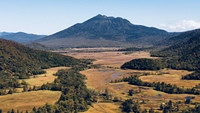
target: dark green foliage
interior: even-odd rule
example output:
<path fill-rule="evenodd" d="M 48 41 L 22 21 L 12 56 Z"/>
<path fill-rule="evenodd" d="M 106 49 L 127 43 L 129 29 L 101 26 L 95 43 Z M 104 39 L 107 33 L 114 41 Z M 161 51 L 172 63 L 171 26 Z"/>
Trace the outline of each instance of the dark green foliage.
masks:
<path fill-rule="evenodd" d="M 53 50 L 53 49 L 44 45 L 34 42 L 33 42 L 29 44 L 26 44 L 27 47 L 32 48 L 38 50 L 42 50 L 46 51 Z"/>
<path fill-rule="evenodd" d="M 133 96 L 134 92 L 134 90 L 132 89 L 128 91 L 129 96 Z"/>
<path fill-rule="evenodd" d="M 11 88 L 19 88 L 20 87 L 20 83 L 18 81 L 15 77 L 12 77 L 7 74 L 6 74 L 1 75 L 0 73 L 0 89 Z"/>
<path fill-rule="evenodd" d="M 14 108 L 13 110 L 12 108 L 11 113 L 15 113 Z"/>
<path fill-rule="evenodd" d="M 140 113 L 141 109 L 140 110 L 140 106 L 138 102 L 135 102 L 131 99 L 127 99 L 129 100 L 125 100 L 122 104 L 122 111 L 125 112 L 130 113 L 128 112 Z"/>
<path fill-rule="evenodd" d="M 193 80 L 200 80 L 200 70 L 198 70 L 192 73 L 182 77 L 182 79 Z"/>
<path fill-rule="evenodd" d="M 178 105 L 176 104 L 175 106 L 174 104 L 170 99 L 168 102 L 164 104 L 162 103 L 161 102 L 160 109 L 163 110 L 163 113 L 176 112 L 178 111 Z"/>
<path fill-rule="evenodd" d="M 155 113 L 153 108 L 152 107 L 149 111 L 149 113 Z"/>
<path fill-rule="evenodd" d="M 132 106 L 133 102 L 132 99 L 128 99 L 130 100 L 125 100 L 122 104 L 122 111 L 125 112 L 131 112 L 132 110 Z"/>
<path fill-rule="evenodd" d="M 114 97 L 113 102 L 119 102 L 120 101 L 118 97 Z"/>
<path fill-rule="evenodd" d="M 171 94 L 185 94 L 183 93 L 190 94 L 194 94 L 199 95 L 200 93 L 200 91 L 198 89 L 194 88 L 186 88 L 188 89 L 181 88 L 175 85 L 168 84 L 163 82 L 162 83 L 158 82 L 157 83 L 153 82 L 153 83 L 148 82 L 144 82 L 140 79 L 139 78 L 138 76 L 129 76 L 131 77 L 123 78 L 122 81 L 127 82 L 129 82 L 129 84 L 141 86 L 154 87 L 154 89 L 160 91 Z"/>
<path fill-rule="evenodd" d="M 13 94 L 13 89 L 9 89 L 8 94 Z"/>
<path fill-rule="evenodd" d="M 146 70 L 159 70 L 165 68 L 165 63 L 158 59 L 148 59 L 144 58 L 142 59 L 135 59 L 131 61 L 127 62 L 120 67 L 123 69 L 131 69 Z"/>
<path fill-rule="evenodd" d="M 52 113 L 69 112 L 73 112 L 84 111 L 88 109 L 88 105 L 90 105 L 93 103 L 91 102 L 96 102 L 96 97 L 94 92 L 90 90 L 87 89 L 84 80 L 86 79 L 84 75 L 80 74 L 77 70 L 81 70 L 80 69 L 76 69 L 74 66 L 72 69 L 68 70 L 60 70 L 54 75 L 59 77 L 53 81 L 55 82 L 42 85 L 41 88 L 43 90 L 50 90 L 61 91 L 62 93 L 59 100 L 55 105 L 50 107 L 52 111 L 47 113 Z M 43 107 L 37 109 L 37 111 L 43 112 L 43 111 L 47 110 L 47 105 Z"/>
<path fill-rule="evenodd" d="M 46 72 L 41 69 L 51 68 L 49 67 L 66 66 L 72 66 L 77 65 L 81 63 L 82 62 L 74 58 L 58 54 L 54 53 L 41 51 L 37 50 L 34 50 L 14 42 L 1 39 L 0 40 L 0 89 L 4 88 L 13 87 L 19 87 L 19 84 L 17 80 L 15 79 L 19 78 L 21 79 L 28 78 L 32 75 L 45 73 Z"/>
<path fill-rule="evenodd" d="M 164 49 L 160 51 L 154 52 L 151 53 L 152 56 L 164 57 L 163 59 L 167 62 L 168 68 L 177 69 L 195 70 L 199 70 L 200 68 L 199 63 L 200 65 L 200 29 L 196 29 L 198 30 L 195 30 L 183 33 L 180 35 L 171 39 L 175 40 L 173 39 L 180 40 L 172 46 L 168 48 Z"/>

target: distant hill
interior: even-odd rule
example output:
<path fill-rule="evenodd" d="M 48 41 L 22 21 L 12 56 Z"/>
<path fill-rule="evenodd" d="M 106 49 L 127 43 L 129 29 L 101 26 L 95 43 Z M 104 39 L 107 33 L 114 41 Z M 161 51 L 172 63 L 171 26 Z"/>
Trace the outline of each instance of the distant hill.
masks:
<path fill-rule="evenodd" d="M 45 35 L 41 35 L 29 34 L 23 32 L 11 33 L 5 32 L 1 32 L 0 34 L 0 38 L 8 40 L 10 40 L 21 43 L 29 43 L 42 38 L 46 36 Z"/>
<path fill-rule="evenodd" d="M 165 57 L 165 59 L 169 59 L 167 61 L 169 65 L 169 67 L 179 69 L 183 69 L 196 70 L 200 69 L 200 65 L 199 67 L 200 61 L 200 29 L 196 29 L 196 30 L 189 31 L 182 33 L 179 35 L 175 37 L 170 38 L 169 41 L 173 42 L 173 45 L 160 51 L 156 52 L 152 52 L 152 56 L 158 56 Z"/>
<path fill-rule="evenodd" d="M 0 37 L 3 36 L 11 34 L 10 32 L 0 32 Z"/>
<path fill-rule="evenodd" d="M 54 53 L 41 51 L 32 49 L 24 46 L 15 42 L 10 41 L 2 39 L 0 39 L 0 79 L 3 75 L 6 76 L 10 76 L 14 77 L 25 78 L 31 75 L 37 74 L 39 73 L 43 73 L 42 69 L 53 67 L 62 66 L 67 66 L 76 65 L 81 62 L 80 61 L 74 58 L 58 54 Z"/>
<path fill-rule="evenodd" d="M 180 33 L 174 33 L 176 36 L 171 37 L 166 39 L 162 41 L 157 43 L 157 45 L 170 46 L 186 42 L 192 37 L 198 35 L 198 33 L 199 29 L 195 29 L 195 30 L 188 31 Z"/>
<path fill-rule="evenodd" d="M 72 26 L 66 29 L 41 39 L 38 42 L 47 46 L 56 47 L 92 47 L 105 46 L 103 47 L 110 46 L 124 46 L 143 45 L 141 46 L 147 45 L 145 46 L 151 45 L 157 42 L 167 38 L 173 36 L 173 34 L 167 32 L 153 27 L 148 27 L 140 25 L 135 25 L 131 23 L 127 20 L 119 17 L 115 18 L 113 17 L 109 17 L 101 15 L 98 15 L 82 23 L 79 23 Z"/>

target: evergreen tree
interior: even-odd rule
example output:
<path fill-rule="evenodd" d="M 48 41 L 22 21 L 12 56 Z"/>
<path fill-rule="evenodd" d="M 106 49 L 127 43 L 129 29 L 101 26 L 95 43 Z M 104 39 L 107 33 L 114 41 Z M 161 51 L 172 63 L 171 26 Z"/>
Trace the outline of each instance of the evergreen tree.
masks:
<path fill-rule="evenodd" d="M 129 90 L 128 94 L 130 95 L 128 96 L 133 96 L 134 92 L 134 90 L 132 88 L 131 90 Z"/>
<path fill-rule="evenodd" d="M 152 107 L 149 111 L 149 113 L 154 113 L 154 109 Z"/>
<path fill-rule="evenodd" d="M 13 89 L 9 89 L 8 94 L 13 94 Z"/>
<path fill-rule="evenodd" d="M 15 113 L 14 108 L 13 110 L 12 108 L 11 113 Z"/>

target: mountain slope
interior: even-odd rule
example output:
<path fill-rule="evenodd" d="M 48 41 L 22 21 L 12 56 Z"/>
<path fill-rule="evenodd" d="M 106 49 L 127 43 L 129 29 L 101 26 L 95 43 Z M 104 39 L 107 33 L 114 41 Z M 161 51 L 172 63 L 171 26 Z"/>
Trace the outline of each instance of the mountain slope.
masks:
<path fill-rule="evenodd" d="M 26 78 L 31 75 L 41 73 L 43 73 L 42 69 L 59 66 L 67 66 L 76 65 L 81 62 L 80 61 L 76 59 L 71 57 L 65 56 L 59 54 L 47 52 L 36 50 L 31 49 L 20 44 L 11 41 L 3 40 L 5 39 L 0 39 L 0 77 L 3 75 L 14 76 L 18 76 L 21 78 Z"/>
<path fill-rule="evenodd" d="M 168 60 L 169 66 L 172 68 L 181 69 L 185 69 L 196 70 L 200 69 L 200 65 L 199 67 L 200 61 L 200 29 L 196 29 L 191 31 L 185 32 L 179 35 L 180 36 L 173 37 L 170 39 L 168 40 L 176 40 L 176 42 L 174 42 L 174 45 L 170 47 L 157 52 L 152 53 L 152 56 L 159 56 L 166 57 Z"/>
<path fill-rule="evenodd" d="M 34 42 L 31 43 L 27 44 L 26 45 L 26 46 L 33 49 L 47 51 L 52 50 L 52 49 L 44 45 Z"/>
<path fill-rule="evenodd" d="M 167 46 L 172 45 L 170 46 L 174 45 L 186 42 L 192 37 L 198 35 L 199 31 L 199 29 L 194 29 L 196 30 L 193 30 L 185 32 L 179 33 L 174 33 L 177 35 L 173 37 L 171 37 L 162 41 L 158 43 L 158 45 L 162 45 Z"/>
<path fill-rule="evenodd" d="M 122 18 L 116 17 L 118 18 L 104 16 L 102 15 L 98 15 L 82 23 L 76 24 L 66 29 L 46 37 L 38 41 L 40 43 L 48 46 L 61 47 L 75 47 L 86 46 L 88 47 L 93 46 L 91 47 L 98 46 L 133 46 L 133 44 L 142 45 L 146 44 L 147 45 L 151 45 L 154 43 L 164 39 L 167 37 L 171 36 L 171 34 L 163 30 L 158 29 L 156 28 L 143 26 L 141 25 L 134 25 L 127 20 Z"/>
<path fill-rule="evenodd" d="M 21 43 L 29 43 L 42 38 L 46 36 L 45 35 L 41 35 L 29 34 L 21 32 L 14 33 L 10 33 L 2 32 L 2 35 L 1 33 L 0 38 L 7 39 L 5 40 L 10 40 Z"/>

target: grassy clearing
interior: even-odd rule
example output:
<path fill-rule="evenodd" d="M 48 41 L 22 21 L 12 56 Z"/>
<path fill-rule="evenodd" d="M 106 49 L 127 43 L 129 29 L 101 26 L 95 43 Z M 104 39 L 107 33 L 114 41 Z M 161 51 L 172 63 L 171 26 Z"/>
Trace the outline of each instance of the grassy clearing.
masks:
<path fill-rule="evenodd" d="M 119 68 L 121 65 L 128 61 L 133 60 L 131 59 L 142 58 L 151 58 L 149 52 L 134 52 L 130 54 L 124 54 L 124 52 L 112 51 L 114 52 L 93 52 L 95 53 L 88 52 L 80 53 L 76 52 L 74 53 L 69 53 L 65 54 L 76 58 L 92 59 L 95 59 L 94 64 L 98 64 L 106 66 L 115 67 Z"/>
<path fill-rule="evenodd" d="M 17 110 L 23 111 L 28 110 L 28 111 L 32 110 L 33 107 L 39 107 L 45 105 L 46 103 L 53 104 L 58 100 L 61 94 L 61 92 L 57 91 L 31 91 L 33 92 L 16 93 L 15 93 L 11 95 L 0 96 L 0 106 L 3 111 L 3 112 L 7 112 L 7 111 L 12 109 L 13 107 L 15 110 L 19 109 Z"/>
<path fill-rule="evenodd" d="M 124 77 L 129 76 L 135 73 L 135 74 L 137 73 L 141 73 L 144 71 L 140 71 L 138 72 L 134 70 L 128 70 L 114 69 L 106 68 L 102 68 L 100 69 L 90 69 L 83 71 L 81 71 L 81 75 L 82 74 L 86 75 L 87 79 L 87 84 L 86 84 L 88 88 L 90 88 L 98 90 L 105 90 L 107 84 L 109 84 L 111 80 L 119 79 Z"/>
<path fill-rule="evenodd" d="M 200 81 L 198 80 L 182 80 L 181 77 L 186 75 L 192 73 L 192 72 L 181 70 L 163 70 L 169 73 L 168 74 L 158 75 L 154 75 L 142 76 L 139 78 L 143 80 L 141 81 L 152 82 L 163 82 L 173 84 L 175 84 L 180 87 L 191 88 L 200 83 Z"/>
<path fill-rule="evenodd" d="M 32 76 L 30 79 L 25 79 L 26 82 L 31 86 L 40 86 L 44 84 L 45 83 L 50 83 L 54 81 L 57 77 L 52 74 L 55 74 L 58 70 L 63 69 L 69 69 L 69 67 L 57 67 L 55 68 L 45 69 L 46 73 L 44 74 L 39 75 L 35 75 L 35 77 Z"/>

